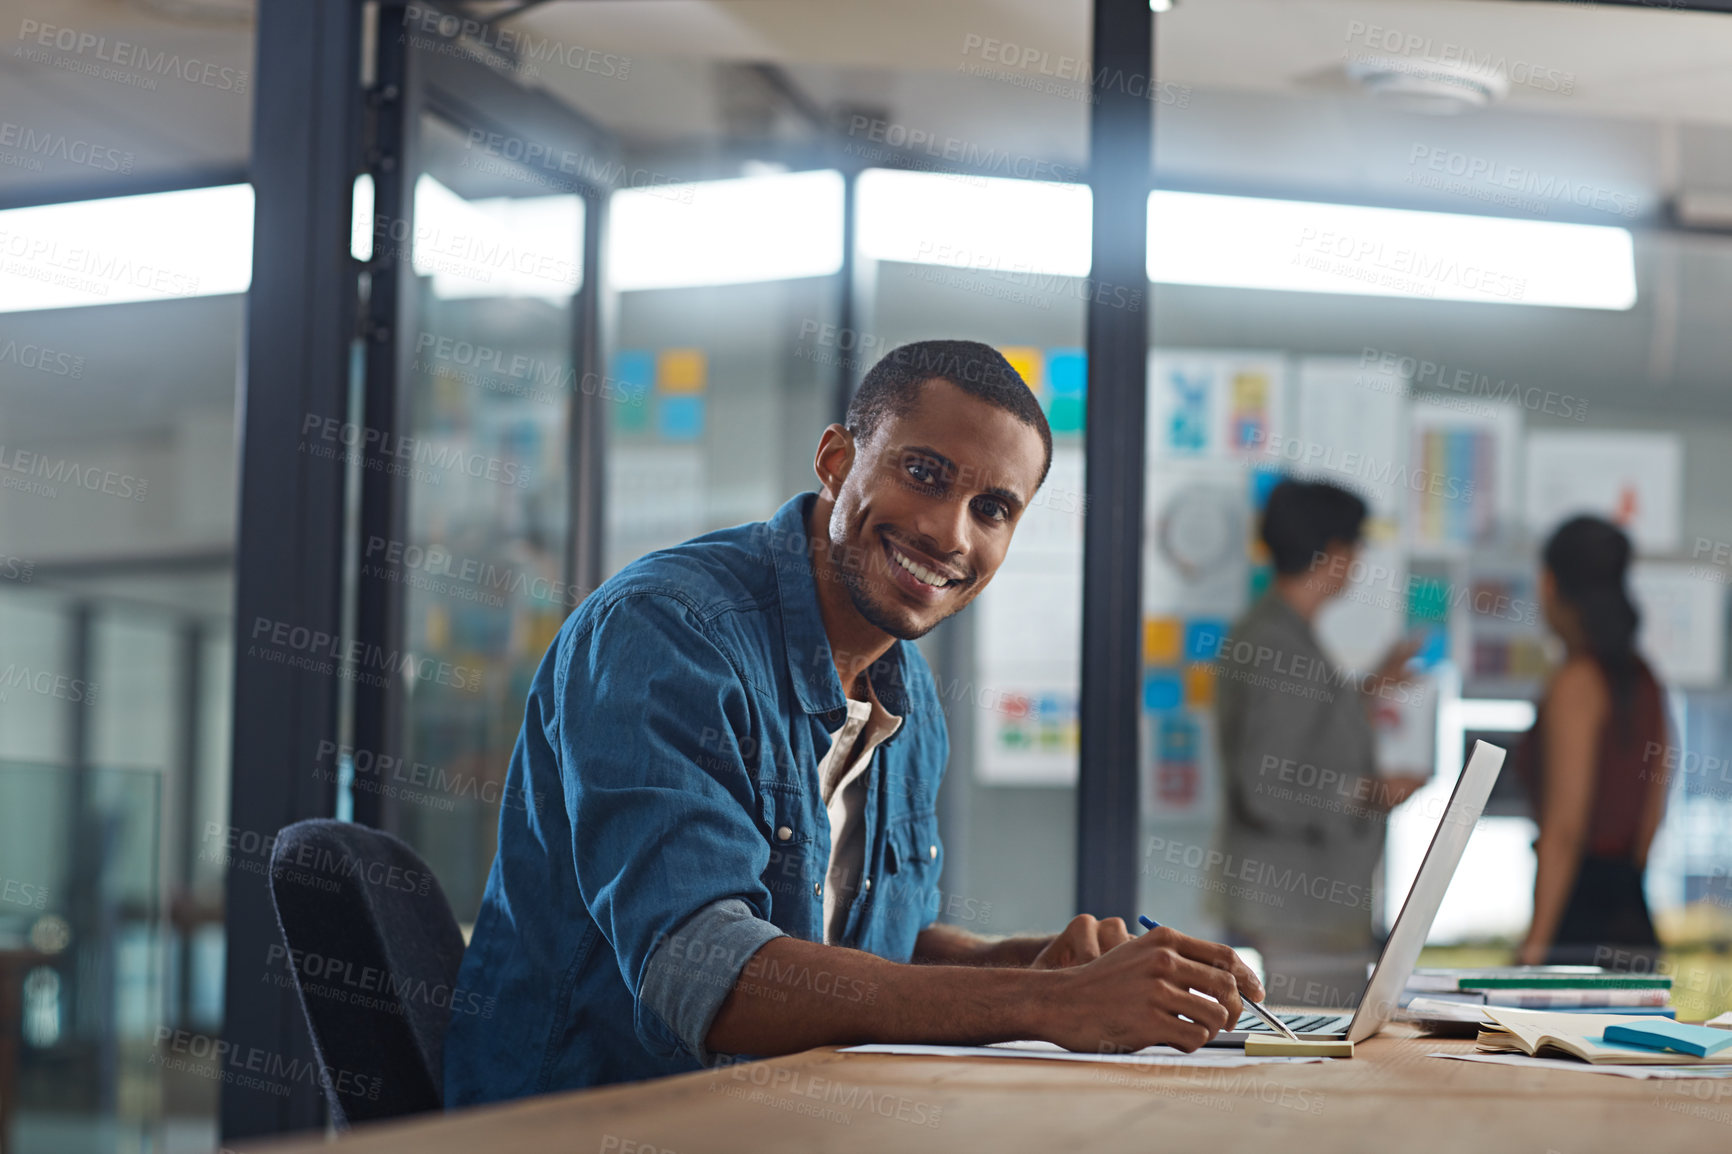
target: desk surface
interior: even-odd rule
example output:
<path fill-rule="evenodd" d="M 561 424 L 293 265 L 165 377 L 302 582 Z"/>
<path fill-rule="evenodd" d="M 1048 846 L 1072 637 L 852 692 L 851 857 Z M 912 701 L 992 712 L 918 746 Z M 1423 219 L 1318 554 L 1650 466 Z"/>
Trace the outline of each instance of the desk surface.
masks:
<path fill-rule="evenodd" d="M 1428 1051 L 1472 1052 L 1472 1041 L 1418 1038 L 1405 1026 L 1394 1026 L 1359 1047 L 1353 1060 L 1227 1068 L 1155 1068 L 1038 1060 L 958 1059 L 842 1054 L 830 1047 L 763 1062 L 625 1086 L 566 1093 L 422 1120 L 378 1124 L 350 1133 L 333 1147 L 320 1140 L 241 1143 L 241 1152 L 314 1154 L 722 1154 L 734 1151 L 862 1152 L 1057 1151 L 1243 1150 L 1265 1145 L 1284 1154 L 1312 1151 L 1432 1151 L 1627 1152 L 1658 1147 L 1725 1149 L 1732 1145 L 1732 1080 L 1648 1080 L 1427 1058 Z"/>

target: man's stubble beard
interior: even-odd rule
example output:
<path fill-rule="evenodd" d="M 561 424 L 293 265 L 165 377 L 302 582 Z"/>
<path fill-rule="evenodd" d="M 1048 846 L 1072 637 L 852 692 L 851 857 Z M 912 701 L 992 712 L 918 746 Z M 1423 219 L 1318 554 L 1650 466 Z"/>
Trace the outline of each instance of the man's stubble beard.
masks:
<path fill-rule="evenodd" d="M 950 614 L 941 617 L 925 628 L 910 631 L 908 627 L 896 621 L 884 607 L 873 598 L 868 588 L 866 574 L 845 562 L 837 566 L 852 603 L 861 616 L 875 627 L 900 640 L 913 641 L 923 637 Z"/>

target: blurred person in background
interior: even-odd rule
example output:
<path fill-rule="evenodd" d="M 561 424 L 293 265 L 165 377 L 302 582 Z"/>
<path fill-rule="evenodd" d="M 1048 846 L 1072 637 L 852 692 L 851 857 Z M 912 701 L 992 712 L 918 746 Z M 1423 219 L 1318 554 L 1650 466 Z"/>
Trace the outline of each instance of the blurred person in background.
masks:
<path fill-rule="evenodd" d="M 1365 678 L 1336 668 L 1324 654 L 1313 628 L 1318 612 L 1345 589 L 1360 546 L 1367 505 L 1355 494 L 1327 482 L 1284 479 L 1269 494 L 1260 529 L 1276 570 L 1270 589 L 1232 628 L 1217 661 L 1216 722 L 1225 800 L 1219 842 L 1223 860 L 1208 890 L 1231 943 L 1252 945 L 1262 953 L 1269 997 L 1280 1004 L 1344 1006 L 1358 999 L 1377 945 L 1373 917 L 1374 875 L 1383 850 L 1387 813 L 1425 783 L 1422 776 L 1379 776 L 1371 714 L 1379 700 L 1408 695 L 1405 669 L 1417 646 L 1398 643 L 1375 673 Z"/>
<path fill-rule="evenodd" d="M 1642 888 L 1648 852 L 1663 815 L 1667 783 L 1667 729 L 1661 687 L 1634 647 L 1640 617 L 1625 588 L 1632 547 L 1624 532 L 1603 519 L 1582 515 L 1559 526 L 1545 546 L 1538 590 L 1546 623 L 1564 645 L 1565 660 L 1545 688 L 1532 727 L 1517 747 L 1514 765 L 1529 796 L 1538 828 L 1533 920 L 1516 958 L 1522 964 L 1595 964 L 1640 969 L 1651 968 L 1659 946 Z"/>

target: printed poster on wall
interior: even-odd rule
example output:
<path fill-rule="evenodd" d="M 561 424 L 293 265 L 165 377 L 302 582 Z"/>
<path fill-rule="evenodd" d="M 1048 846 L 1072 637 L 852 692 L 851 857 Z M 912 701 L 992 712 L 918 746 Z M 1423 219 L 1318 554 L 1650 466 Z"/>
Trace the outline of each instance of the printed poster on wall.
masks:
<path fill-rule="evenodd" d="M 1526 516 L 1528 530 L 1541 542 L 1564 521 L 1580 513 L 1603 516 L 1625 529 L 1639 553 L 1663 553 L 1681 546 L 1682 440 L 1674 433 L 1536 430 L 1529 434 L 1527 445 Z"/>
<path fill-rule="evenodd" d="M 1408 487 L 1408 535 L 1415 552 L 1431 554 L 1461 554 L 1497 539 L 1501 529 L 1519 518 L 1519 491 L 1515 483 L 1521 445 L 1522 411 L 1518 406 L 1484 402 L 1467 409 L 1451 404 L 1415 400 L 1411 409 L 1411 478 Z"/>
<path fill-rule="evenodd" d="M 1156 349 L 1149 353 L 1148 369 L 1147 442 L 1149 459 L 1251 457 L 1261 454 L 1271 438 L 1279 435 L 1285 416 L 1286 373 L 1284 356 L 1278 353 L 1250 352 L 1240 353 Z"/>
<path fill-rule="evenodd" d="M 1357 492 L 1367 501 L 1372 518 L 1384 525 L 1370 527 L 1378 534 L 1398 524 L 1404 509 L 1407 465 L 1407 385 L 1401 377 L 1362 366 L 1357 358 L 1308 358 L 1301 360 L 1297 376 L 1294 436 L 1275 446 L 1279 463 L 1296 476 L 1328 481 Z"/>
<path fill-rule="evenodd" d="M 1010 549 L 993 581 L 968 611 L 976 615 L 974 682 L 948 688 L 947 706 L 969 709 L 975 721 L 975 775 L 983 784 L 1068 786 L 1076 783 L 1079 724 L 1082 526 L 1084 516 L 1082 447 L 1056 445 L 1048 479 L 1023 515 Z"/>
<path fill-rule="evenodd" d="M 1674 688 L 1717 688 L 1721 685 L 1724 661 L 1725 585 L 1703 578 L 1703 568 L 1683 563 L 1639 562 L 1632 566 L 1628 588 L 1641 616 L 1636 648 L 1648 659 L 1661 683 Z"/>

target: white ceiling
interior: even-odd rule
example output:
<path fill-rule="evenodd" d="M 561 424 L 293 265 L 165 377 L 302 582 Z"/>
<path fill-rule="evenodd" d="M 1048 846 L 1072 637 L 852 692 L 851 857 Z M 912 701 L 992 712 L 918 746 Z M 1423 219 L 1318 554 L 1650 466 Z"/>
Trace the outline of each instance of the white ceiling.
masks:
<path fill-rule="evenodd" d="M 1179 0 L 1174 10 L 1157 18 L 1158 74 L 1162 80 L 1199 88 L 1287 95 L 1338 87 L 1346 54 L 1372 51 L 1361 28 L 1391 30 L 1429 42 L 1411 55 L 1445 55 L 1446 44 L 1479 57 L 1500 57 L 1574 79 L 1568 95 L 1518 84 L 1506 101 L 1514 109 L 1627 119 L 1732 124 L 1732 18 L 1708 13 L 1524 0 Z M 693 61 L 762 62 L 834 68 L 955 74 L 964 60 L 981 60 L 980 49 L 963 54 L 970 37 L 989 38 L 1044 52 L 1048 63 L 1088 56 L 1090 0 L 656 0 L 557 0 L 531 9 L 509 25 L 568 43 L 638 57 Z M 658 93 L 632 84 L 636 99 L 654 109 Z M 677 86 L 660 94 L 672 106 L 680 97 Z M 555 87 L 568 76 L 544 71 Z"/>
<path fill-rule="evenodd" d="M 1458 198 L 1432 195 L 1414 184 L 1416 148 L 1455 151 L 1603 189 L 1647 217 L 1681 189 L 1732 190 L 1732 15 L 1520 0 L 1183 0 L 1157 21 L 1156 173 L 1169 186 L 1464 209 Z M 731 118 L 752 80 L 739 65 L 777 62 L 825 112 L 874 109 L 902 129 L 1080 169 L 1087 161 L 1087 103 L 1034 90 L 1029 83 L 1086 56 L 1089 0 L 557 0 L 531 9 L 509 25 L 532 36 L 629 58 L 627 77 L 542 64 L 531 80 L 587 112 L 651 157 L 688 165 L 741 134 Z M 1537 70 L 1542 84 L 1516 85 L 1496 107 L 1454 118 L 1424 117 L 1383 107 L 1350 84 L 1343 69 L 1349 54 L 1385 53 L 1373 28 L 1420 44 L 1409 58 L 1471 56 L 1523 77 Z M 1019 55 L 1044 54 L 1024 70 L 983 59 L 986 40 L 1017 45 Z M 811 129 L 784 107 L 766 133 L 785 142 L 812 139 Z M 861 136 L 844 143 L 869 153 L 878 145 Z M 965 71 L 984 63 L 990 76 Z"/>
<path fill-rule="evenodd" d="M 1732 189 L 1732 16 L 1518 0 L 1185 0 L 1156 23 L 1161 80 L 1184 87 L 1186 101 L 1157 106 L 1157 178 L 1166 185 L 1494 212 L 1485 205 L 1413 185 L 1415 148 L 1455 150 L 1568 178 L 1626 198 L 1651 220 L 1679 187 Z M 570 46 L 631 57 L 626 78 L 543 62 L 534 79 L 648 152 L 675 157 L 714 150 L 741 100 L 739 63 L 779 62 L 821 107 L 874 106 L 904 126 L 1073 166 L 1086 163 L 1087 105 L 996 79 L 961 74 L 971 36 L 1018 43 L 1064 58 L 1085 51 L 1089 0 L 552 0 L 510 25 Z M 169 308 L 84 310 L 87 315 L 21 314 L 0 325 L 10 336 L 71 342 L 92 364 L 77 395 L 47 396 L 35 376 L 0 363 L 0 416 L 50 436 L 169 424 L 174 408 L 231 396 L 235 334 L 188 301 Z M 245 166 L 253 96 L 162 76 L 153 91 L 90 77 L 18 53 L 0 48 L 0 121 L 133 153 L 134 175 Z M 1571 96 L 1517 88 L 1503 106 L 1444 120 L 1393 112 L 1345 89 L 1339 68 L 1357 21 L 1463 47 L 1570 74 Z M 0 0 L 0 43 L 13 43 L 28 19 L 203 59 L 251 74 L 255 35 L 243 0 Z M 1689 238 L 1701 254 L 1675 260 L 1679 305 L 1653 331 L 1677 345 L 1677 372 L 1705 390 L 1726 379 L 1718 334 L 1732 261 L 1725 240 Z M 119 176 L 58 162 L 33 171 L 0 161 L 0 197 L 78 179 L 96 193 Z M 785 112 L 776 129 L 790 138 L 812 134 Z M 207 346 L 193 384 L 183 351 Z M 88 335 L 100 312 L 105 332 L 133 332 L 113 342 Z"/>
<path fill-rule="evenodd" d="M 82 154 L 90 147 L 129 155 L 130 175 L 0 143 L 0 197 L 21 195 L 30 190 L 78 185 L 95 194 L 131 179 L 196 170 L 244 169 L 249 151 L 254 43 L 250 13 L 219 0 L 200 0 L 181 9 L 170 7 L 176 0 L 0 0 L 0 118 L 14 140 L 25 132 L 65 139 L 49 151 Z M 102 41 L 70 52 L 40 45 L 38 38 L 46 33 L 51 43 L 60 29 Z M 216 67 L 209 85 L 167 71 L 175 57 L 195 79 L 205 77 L 204 64 Z M 88 75 L 80 67 L 103 69 L 141 83 Z M 209 13 L 200 19 L 168 14 L 178 10 Z M 136 62 L 145 53 L 154 67 Z"/>

